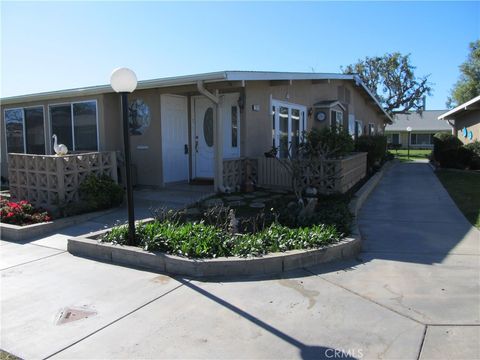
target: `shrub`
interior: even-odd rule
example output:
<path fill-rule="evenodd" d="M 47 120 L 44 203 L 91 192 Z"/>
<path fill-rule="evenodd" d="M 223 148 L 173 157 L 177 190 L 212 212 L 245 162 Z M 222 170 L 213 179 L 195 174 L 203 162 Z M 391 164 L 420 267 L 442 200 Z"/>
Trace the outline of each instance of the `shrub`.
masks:
<path fill-rule="evenodd" d="M 123 202 L 124 190 L 107 175 L 102 175 L 98 176 L 91 174 L 85 178 L 85 180 L 79 185 L 79 194 L 81 199 L 86 202 L 87 205 L 90 210 L 100 210 L 118 206 Z"/>
<path fill-rule="evenodd" d="M 364 135 L 357 138 L 355 142 L 355 150 L 361 152 L 367 152 L 367 165 L 369 170 L 372 171 L 374 167 L 380 164 L 384 158 L 386 154 L 387 144 L 387 138 L 383 135 Z"/>
<path fill-rule="evenodd" d="M 306 142 L 310 144 L 311 148 L 315 149 L 321 146 L 326 146 L 331 152 L 332 157 L 340 157 L 346 155 L 350 153 L 354 150 L 354 142 L 351 136 L 345 131 L 341 127 L 335 128 L 326 127 L 321 129 L 313 129 L 310 131 L 305 133 Z"/>
<path fill-rule="evenodd" d="M 434 145 L 433 154 L 435 160 L 439 163 L 441 167 L 457 167 L 457 153 L 458 149 L 462 147 L 462 142 L 455 136 L 445 133 L 436 133 L 433 138 Z"/>
<path fill-rule="evenodd" d="M 1 222 L 20 226 L 51 221 L 52 218 L 49 213 L 45 210 L 40 208 L 36 208 L 31 204 L 27 201 L 23 200 L 18 202 L 9 201 L 3 198 L 0 198 L 0 214 Z"/>
<path fill-rule="evenodd" d="M 476 141 L 468 144 L 463 147 L 469 151 L 470 151 L 471 155 L 470 168 L 474 170 L 479 170 L 480 168 L 480 143 L 478 140 Z"/>
<path fill-rule="evenodd" d="M 476 169 L 480 169 L 480 142 L 476 141 L 472 143 L 465 145 L 455 136 L 450 134 L 440 133 L 434 136 L 434 145 L 433 158 L 444 168 L 454 168 L 463 169 L 467 168 Z"/>

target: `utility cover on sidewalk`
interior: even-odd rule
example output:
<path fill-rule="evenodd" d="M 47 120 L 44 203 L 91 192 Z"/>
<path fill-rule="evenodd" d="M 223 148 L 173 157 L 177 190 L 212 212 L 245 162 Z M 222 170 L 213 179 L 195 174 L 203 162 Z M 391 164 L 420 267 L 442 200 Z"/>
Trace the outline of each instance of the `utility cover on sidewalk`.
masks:
<path fill-rule="evenodd" d="M 97 312 L 95 311 L 88 310 L 84 308 L 64 308 L 60 313 L 56 324 L 59 325 L 65 324 L 71 322 L 78 320 L 87 318 L 93 316 L 97 314 Z"/>

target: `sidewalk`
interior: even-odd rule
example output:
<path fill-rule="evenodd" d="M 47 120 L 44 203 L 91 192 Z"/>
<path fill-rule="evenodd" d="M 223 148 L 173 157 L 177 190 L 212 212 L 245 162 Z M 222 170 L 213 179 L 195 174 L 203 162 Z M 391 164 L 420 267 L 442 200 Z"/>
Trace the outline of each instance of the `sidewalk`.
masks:
<path fill-rule="evenodd" d="M 287 273 L 281 277 L 232 279 L 228 281 L 202 281 L 168 276 L 74 257 L 53 242 L 48 245 L 38 243 L 17 244 L 0 241 L 1 277 L 1 348 L 26 359 L 55 358 L 72 359 L 169 358 L 290 359 L 373 359 L 480 359 L 479 232 L 466 222 L 427 164 L 403 163 L 391 168 L 366 203 L 360 214 L 360 228 L 365 239 L 364 250 L 356 260 L 338 262 Z M 62 323 L 62 314 L 70 312 L 74 318 L 88 312 L 90 317 Z"/>

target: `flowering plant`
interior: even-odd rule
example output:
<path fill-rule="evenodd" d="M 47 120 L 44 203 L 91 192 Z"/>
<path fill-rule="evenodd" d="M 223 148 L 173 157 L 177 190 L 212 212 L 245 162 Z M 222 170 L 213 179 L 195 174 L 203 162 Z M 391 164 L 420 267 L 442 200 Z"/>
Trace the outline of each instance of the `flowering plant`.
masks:
<path fill-rule="evenodd" d="M 45 210 L 40 208 L 36 208 L 31 204 L 28 201 L 24 200 L 17 202 L 10 201 L 7 199 L 0 197 L 0 220 L 1 222 L 20 226 L 38 223 L 51 221 L 52 219 L 50 214 Z"/>

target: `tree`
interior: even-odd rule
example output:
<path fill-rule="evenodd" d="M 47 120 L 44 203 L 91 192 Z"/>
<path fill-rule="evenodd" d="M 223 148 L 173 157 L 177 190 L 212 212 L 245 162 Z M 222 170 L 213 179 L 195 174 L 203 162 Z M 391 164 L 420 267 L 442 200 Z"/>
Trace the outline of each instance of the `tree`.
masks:
<path fill-rule="evenodd" d="M 447 106 L 450 107 L 461 104 L 479 95 L 480 95 L 480 40 L 477 40 L 469 44 L 470 52 L 466 61 L 459 66 L 461 73 L 459 80 L 456 83 L 451 91 L 451 94 L 447 101 Z"/>
<path fill-rule="evenodd" d="M 377 98 L 384 108 L 389 114 L 398 113 L 403 113 L 423 109 L 424 105 L 423 97 L 431 94 L 431 88 L 428 82 L 429 75 L 417 78 L 414 73 L 415 68 L 410 62 L 409 55 L 403 55 L 397 52 L 375 57 L 368 57 L 344 68 L 341 68 L 344 74 L 358 74 L 361 79 L 367 87 Z"/>

